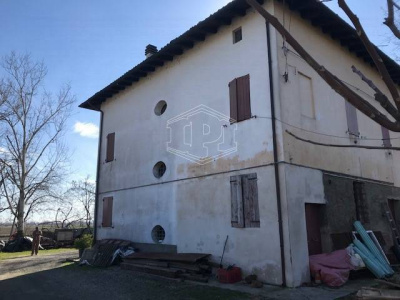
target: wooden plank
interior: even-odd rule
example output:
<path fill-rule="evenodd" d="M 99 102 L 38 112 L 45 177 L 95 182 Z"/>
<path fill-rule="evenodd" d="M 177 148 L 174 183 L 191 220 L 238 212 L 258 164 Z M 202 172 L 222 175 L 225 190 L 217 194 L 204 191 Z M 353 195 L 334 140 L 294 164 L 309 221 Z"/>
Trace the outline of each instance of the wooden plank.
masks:
<path fill-rule="evenodd" d="M 120 265 L 122 269 L 130 270 L 149 274 L 157 275 L 170 278 L 178 278 L 181 271 L 177 270 L 173 270 L 168 268 L 164 268 L 151 266 L 146 266 L 138 264 L 129 264 L 124 262 Z"/>
<path fill-rule="evenodd" d="M 211 255 L 209 254 L 197 253 L 182 253 L 178 254 L 168 253 L 134 253 L 125 258 L 126 259 L 142 259 L 157 260 L 175 262 L 184 262 L 195 263 L 199 261 L 207 259 L 207 257 Z"/>
<path fill-rule="evenodd" d="M 250 92 L 250 75 L 246 75 L 241 77 L 237 78 L 237 98 L 238 110 L 238 114 L 237 118 L 238 122 L 252 118 L 251 117 Z"/>
<path fill-rule="evenodd" d="M 372 288 L 367 288 L 363 287 L 362 289 L 358 291 L 357 295 L 357 299 L 400 299 L 400 291 L 396 290 L 387 290 Z"/>
<path fill-rule="evenodd" d="M 237 83 L 235 78 L 234 80 L 229 83 L 229 87 L 230 107 L 230 122 L 233 123 L 237 122 L 238 118 L 238 112 L 237 93 Z"/>
<path fill-rule="evenodd" d="M 383 280 L 377 279 L 374 280 L 378 282 L 379 282 L 379 283 L 388 285 L 394 287 L 398 289 L 400 289 L 400 284 L 398 284 L 391 282 Z"/>
<path fill-rule="evenodd" d="M 242 188 L 242 183 L 241 176 L 231 176 L 230 182 L 231 186 L 231 226 L 235 228 L 242 228 L 245 226 L 243 209 L 244 209 L 243 205 Z"/>
<path fill-rule="evenodd" d="M 260 227 L 260 220 L 259 209 L 258 194 L 257 175 L 258 174 L 255 173 L 247 175 L 248 183 L 248 188 L 249 196 L 248 194 L 249 200 L 248 198 L 250 210 L 249 214 L 250 218 L 250 222 L 249 227 Z"/>
<path fill-rule="evenodd" d="M 208 283 L 209 279 L 208 277 L 196 276 L 197 275 L 184 274 L 180 274 L 179 277 L 184 279 L 187 280 L 199 282 Z"/>
<path fill-rule="evenodd" d="M 124 259 L 124 263 L 131 264 L 148 266 L 152 266 L 159 267 L 168 268 L 169 266 L 169 262 L 160 261 L 143 259 L 128 260 Z"/>

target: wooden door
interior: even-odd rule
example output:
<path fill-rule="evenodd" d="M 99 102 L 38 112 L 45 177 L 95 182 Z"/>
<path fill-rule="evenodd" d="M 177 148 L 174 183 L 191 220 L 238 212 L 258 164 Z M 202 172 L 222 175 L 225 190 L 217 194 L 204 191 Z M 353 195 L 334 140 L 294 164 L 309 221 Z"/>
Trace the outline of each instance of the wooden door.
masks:
<path fill-rule="evenodd" d="M 310 204 L 306 203 L 305 206 L 306 225 L 307 233 L 307 241 L 308 245 L 309 255 L 321 254 L 322 252 L 321 234 L 320 230 L 321 224 L 320 217 L 320 213 L 321 205 L 317 204 Z"/>

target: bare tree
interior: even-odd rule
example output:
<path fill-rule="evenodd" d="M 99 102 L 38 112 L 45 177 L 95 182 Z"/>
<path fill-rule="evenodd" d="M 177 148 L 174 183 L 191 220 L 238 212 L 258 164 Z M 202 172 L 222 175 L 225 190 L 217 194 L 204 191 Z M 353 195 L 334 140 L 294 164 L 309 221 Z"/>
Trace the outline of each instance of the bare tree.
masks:
<path fill-rule="evenodd" d="M 74 208 L 74 204 L 71 202 L 67 202 L 65 203 L 64 203 L 57 209 L 55 217 L 55 223 L 57 228 L 67 228 L 71 227 L 74 223 L 81 221 L 84 219 L 80 217 L 78 213 Z"/>
<path fill-rule="evenodd" d="M 315 70 L 326 83 L 340 95 L 364 114 L 375 122 L 392 131 L 400 132 L 400 95 L 398 90 L 375 46 L 371 43 L 362 26 L 357 16 L 353 13 L 344 0 L 338 0 L 339 5 L 349 18 L 353 24 L 359 37 L 372 59 L 383 81 L 387 87 L 391 95 L 391 99 L 386 95 L 369 79 L 354 66 L 352 66 L 353 72 L 359 76 L 375 93 L 375 99 L 386 112 L 388 113 L 389 117 L 379 111 L 375 106 L 352 90 L 337 77 L 314 59 L 292 35 L 285 28 L 276 17 L 267 12 L 256 0 L 245 0 L 250 5 L 264 17 L 268 23 L 272 25 L 304 60 Z M 388 1 L 388 4 L 392 4 L 393 9 L 394 1 Z M 390 20 L 390 10 L 389 12 L 389 22 Z"/>
<path fill-rule="evenodd" d="M 387 18 L 385 18 L 384 24 L 389 27 L 389 28 L 392 32 L 396 38 L 400 39 L 400 32 L 398 24 L 398 22 L 395 18 L 395 8 L 398 10 L 400 10 L 400 6 L 392 0 L 387 0 L 388 14 Z"/>
<path fill-rule="evenodd" d="M 61 88 L 58 93 L 54 95 L 46 91 L 43 85 L 47 70 L 43 63 L 33 62 L 29 55 L 19 55 L 13 52 L 2 60 L 1 65 L 5 72 L 6 76 L 0 80 L 0 98 L 3 103 L 2 108 L 3 113 L 1 121 L 2 134 L 0 138 L 0 147 L 4 150 L 0 154 L 0 197 L 6 199 L 10 212 L 17 218 L 17 234 L 22 237 L 24 230 L 24 224 L 30 214 L 37 210 L 52 197 L 52 187 L 59 183 L 65 174 L 68 160 L 68 150 L 61 140 L 66 127 L 66 121 L 70 115 L 74 98 L 68 85 Z"/>
<path fill-rule="evenodd" d="M 70 190 L 72 198 L 82 206 L 84 214 L 83 219 L 85 220 L 87 228 L 91 228 L 91 222 L 93 217 L 93 213 L 95 200 L 95 184 L 90 181 L 90 177 L 88 176 L 83 180 L 77 181 L 73 181 Z"/>

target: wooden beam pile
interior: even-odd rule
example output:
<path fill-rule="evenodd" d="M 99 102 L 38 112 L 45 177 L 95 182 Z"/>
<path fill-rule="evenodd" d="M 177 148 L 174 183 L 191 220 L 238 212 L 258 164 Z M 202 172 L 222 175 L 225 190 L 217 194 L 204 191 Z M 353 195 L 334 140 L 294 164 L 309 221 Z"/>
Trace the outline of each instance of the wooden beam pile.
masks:
<path fill-rule="evenodd" d="M 208 260 L 209 254 L 199 254 L 185 253 L 181 254 L 159 253 L 135 253 L 125 258 L 121 264 L 121 268 L 124 269 L 171 278 L 178 278 L 201 282 L 208 282 L 210 276 L 212 272 L 212 266 Z"/>

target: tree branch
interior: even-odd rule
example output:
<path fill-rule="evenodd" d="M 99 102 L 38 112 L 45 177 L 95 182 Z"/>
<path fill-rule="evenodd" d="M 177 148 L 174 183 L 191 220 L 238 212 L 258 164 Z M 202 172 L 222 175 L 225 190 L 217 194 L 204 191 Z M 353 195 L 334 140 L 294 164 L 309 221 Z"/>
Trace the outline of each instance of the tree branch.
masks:
<path fill-rule="evenodd" d="M 390 120 L 376 108 L 366 100 L 364 99 L 344 84 L 340 80 L 321 65 L 310 55 L 284 27 L 279 21 L 278 19 L 269 13 L 255 0 L 246 0 L 248 4 L 252 6 L 257 11 L 266 19 L 267 23 L 270 23 L 286 40 L 294 49 L 325 81 L 328 85 L 360 111 L 379 124 L 392 131 L 400 132 L 400 122 L 393 122 Z"/>
<path fill-rule="evenodd" d="M 397 27 L 395 23 L 394 12 L 394 7 L 397 7 L 395 8 L 400 9 L 398 5 L 392 0 L 387 0 L 388 14 L 387 18 L 384 19 L 386 20 L 382 23 L 384 24 L 388 27 L 397 38 L 400 39 L 400 31 L 398 27 Z"/>
<path fill-rule="evenodd" d="M 371 89 L 375 91 L 375 99 L 380 103 L 382 107 L 392 115 L 396 120 L 400 120 L 400 114 L 398 110 L 396 108 L 389 100 L 385 94 L 368 78 L 359 70 L 353 65 L 352 68 L 353 72 L 360 76 L 360 77 L 363 81 L 367 83 L 367 84 Z"/>
<path fill-rule="evenodd" d="M 357 33 L 360 38 L 366 49 L 370 55 L 382 78 L 389 90 L 395 103 L 398 110 L 400 110 L 400 96 L 396 86 L 387 69 L 375 46 L 371 43 L 362 26 L 360 22 L 358 17 L 353 13 L 345 1 L 346 0 L 338 0 L 339 5 L 349 18 L 355 27 Z"/>

